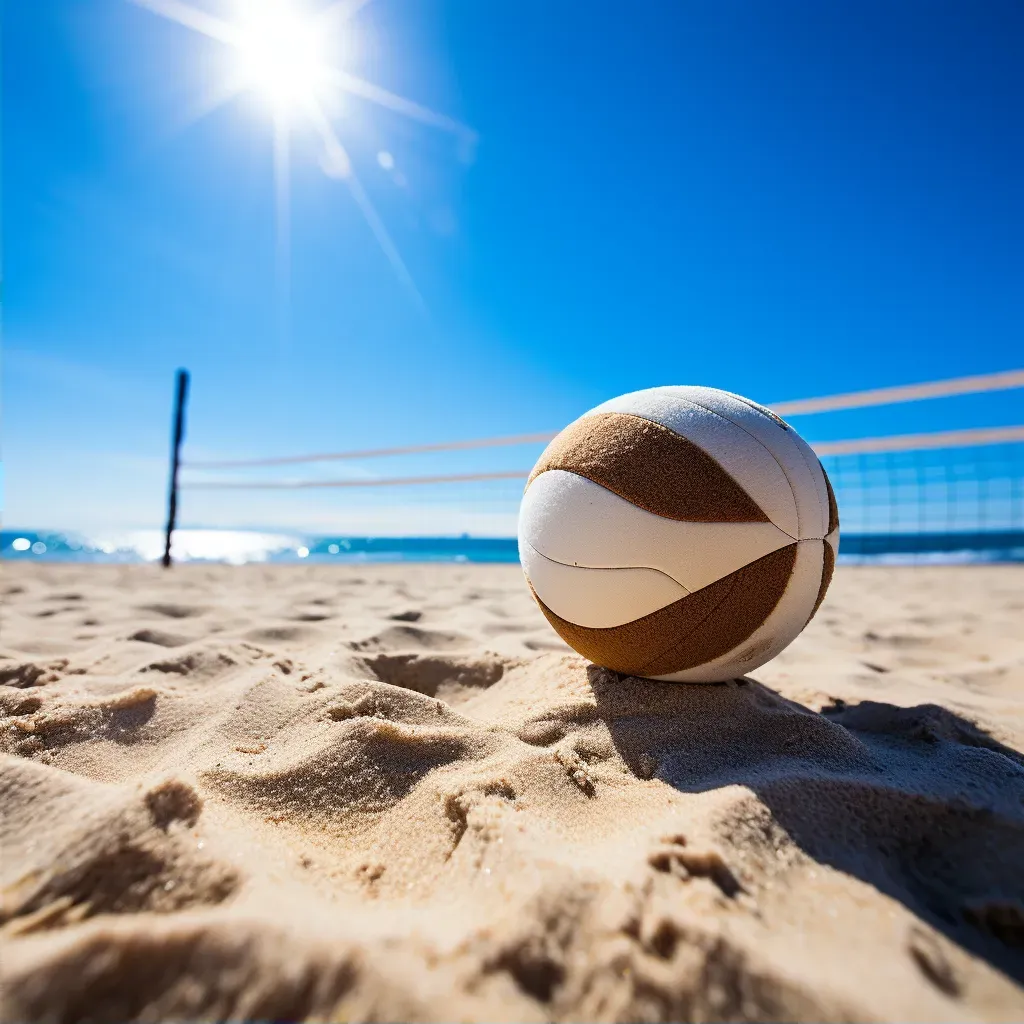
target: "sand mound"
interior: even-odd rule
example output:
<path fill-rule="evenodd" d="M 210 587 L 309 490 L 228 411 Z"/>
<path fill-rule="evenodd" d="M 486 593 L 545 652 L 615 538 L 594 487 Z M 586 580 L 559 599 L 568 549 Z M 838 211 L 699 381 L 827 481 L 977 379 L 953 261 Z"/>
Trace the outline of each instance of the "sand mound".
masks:
<path fill-rule="evenodd" d="M 1018 568 L 845 570 L 806 635 L 754 678 L 717 686 L 653 683 L 600 670 L 558 644 L 513 567 L 205 568 L 10 566 L 0 664 L 3 1020 L 330 1019 L 367 1020 L 1015 1020 L 1024 1013 L 1024 640 L 1018 639 L 1024 575 Z"/>

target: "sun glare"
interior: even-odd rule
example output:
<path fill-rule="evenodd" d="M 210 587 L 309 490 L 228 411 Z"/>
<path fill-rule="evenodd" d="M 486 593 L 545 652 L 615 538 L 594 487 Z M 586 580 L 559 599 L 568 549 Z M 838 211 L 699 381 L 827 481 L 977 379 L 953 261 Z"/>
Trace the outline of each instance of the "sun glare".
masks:
<path fill-rule="evenodd" d="M 242 87 L 257 93 L 278 110 L 287 110 L 316 101 L 326 85 L 327 73 L 324 63 L 324 43 L 318 22 L 285 3 L 270 1 L 246 4 L 236 26 L 238 32 L 236 52 Z"/>
<path fill-rule="evenodd" d="M 278 233 L 277 243 L 283 281 L 287 275 L 290 146 L 295 133 L 311 130 L 320 143 L 320 165 L 328 176 L 344 181 L 396 274 L 420 307 L 424 305 L 406 266 L 356 174 L 352 160 L 330 120 L 331 100 L 345 94 L 455 136 L 461 151 L 472 152 L 476 133 L 457 121 L 366 80 L 333 63 L 338 55 L 338 43 L 347 41 L 346 24 L 370 0 L 234 0 L 234 17 L 219 17 L 187 0 L 132 0 L 163 18 L 224 45 L 231 67 L 223 82 L 205 96 L 195 116 L 206 116 L 242 92 L 260 95 L 273 113 L 275 198 Z M 376 159 L 381 170 L 387 172 L 396 184 L 405 177 L 390 152 L 381 151 Z M 314 3 L 312 11 L 303 4 Z"/>

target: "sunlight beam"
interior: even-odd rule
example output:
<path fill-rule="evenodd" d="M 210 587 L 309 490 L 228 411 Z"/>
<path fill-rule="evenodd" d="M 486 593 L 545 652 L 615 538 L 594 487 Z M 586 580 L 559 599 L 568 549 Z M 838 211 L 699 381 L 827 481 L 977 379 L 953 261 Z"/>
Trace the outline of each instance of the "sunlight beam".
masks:
<path fill-rule="evenodd" d="M 309 115 L 324 144 L 329 167 L 334 167 L 346 183 L 353 197 L 400 281 L 407 289 L 424 315 L 428 312 L 424 301 L 404 261 L 355 173 L 348 155 L 319 105 L 313 101 L 309 107 Z"/>
<path fill-rule="evenodd" d="M 373 0 L 336 0 L 318 15 L 318 19 L 326 26 L 331 26 L 345 23 L 353 18 L 358 11 L 369 4 Z"/>
<path fill-rule="evenodd" d="M 472 143 L 477 140 L 477 134 L 467 126 L 450 117 L 441 114 L 349 73 L 336 69 L 330 69 L 327 74 L 328 80 L 347 93 L 369 100 L 383 107 L 430 126 L 456 134 L 466 141 Z"/>
<path fill-rule="evenodd" d="M 210 87 L 193 103 L 189 104 L 179 117 L 175 118 L 171 129 L 179 131 L 186 129 L 211 114 L 237 97 L 242 91 L 244 86 L 240 81 L 227 79 L 215 87 Z"/>
<path fill-rule="evenodd" d="M 240 45 L 241 35 L 237 29 L 229 23 L 179 0 L 132 0 L 136 5 L 201 34 L 236 48 Z"/>
<path fill-rule="evenodd" d="M 290 125 L 285 111 L 277 110 L 274 117 L 273 154 L 275 207 L 275 308 L 278 339 L 282 347 L 287 347 L 290 335 L 291 291 L 290 181 Z"/>

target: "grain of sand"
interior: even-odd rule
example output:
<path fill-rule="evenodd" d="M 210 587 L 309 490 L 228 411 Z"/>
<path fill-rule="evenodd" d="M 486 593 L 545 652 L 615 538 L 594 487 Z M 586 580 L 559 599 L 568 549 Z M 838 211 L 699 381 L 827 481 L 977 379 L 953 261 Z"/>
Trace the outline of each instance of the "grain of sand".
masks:
<path fill-rule="evenodd" d="M 255 1019 L 499 1021 L 646 1020 L 1024 1020 L 1024 572 L 1018 567 L 843 568 L 811 627 L 784 654 L 746 680 L 717 686 L 653 683 L 600 670 L 564 648 L 531 601 L 517 567 L 436 566 L 128 567 L 7 564 L 0 652 L 2 1019 L 17 1021 Z"/>

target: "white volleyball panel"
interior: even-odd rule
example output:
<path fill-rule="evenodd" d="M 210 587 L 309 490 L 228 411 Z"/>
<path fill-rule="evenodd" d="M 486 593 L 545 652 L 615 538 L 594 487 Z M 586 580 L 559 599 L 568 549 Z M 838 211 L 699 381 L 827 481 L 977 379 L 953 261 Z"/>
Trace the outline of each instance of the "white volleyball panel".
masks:
<path fill-rule="evenodd" d="M 788 434 L 797 450 L 801 453 L 809 469 L 809 473 L 820 507 L 820 531 L 816 530 L 802 539 L 814 539 L 815 535 L 824 537 L 829 528 L 830 506 L 826 474 L 818 458 L 808 443 L 791 428 Z"/>
<path fill-rule="evenodd" d="M 695 386 L 680 386 L 663 389 L 682 399 L 701 406 L 735 424 L 761 443 L 784 470 L 793 492 L 799 523 L 798 539 L 821 539 L 828 529 L 828 500 L 823 473 L 816 457 L 796 431 L 779 423 L 744 398 L 717 389 Z"/>
<path fill-rule="evenodd" d="M 774 610 L 754 633 L 735 648 L 716 659 L 690 669 L 655 677 L 660 680 L 690 682 L 716 682 L 741 676 L 759 667 L 775 657 L 799 635 L 811 614 L 820 588 L 824 554 L 824 542 L 818 538 L 799 542 L 789 583 Z"/>
<path fill-rule="evenodd" d="M 564 564 L 598 568 L 647 567 L 665 573 L 688 592 L 695 591 L 792 542 L 792 538 L 771 523 L 695 523 L 672 520 L 650 513 L 589 479 L 564 470 L 549 470 L 536 477 L 527 489 L 520 510 L 519 536 L 546 557 Z"/>
<path fill-rule="evenodd" d="M 520 542 L 520 555 L 524 570 L 537 595 L 548 608 L 562 618 L 581 626 L 596 628 L 606 628 L 622 625 L 652 613 L 686 596 L 688 592 L 674 580 L 658 570 L 649 568 L 589 568 L 567 565 L 547 558 L 526 542 Z"/>
<path fill-rule="evenodd" d="M 828 529 L 829 515 L 829 504 L 825 473 L 816 455 L 798 432 L 755 404 L 740 396 L 722 392 L 738 411 L 737 421 L 752 430 L 784 465 L 792 483 L 801 515 L 801 539 L 817 539 L 824 536 Z"/>
<path fill-rule="evenodd" d="M 713 458 L 750 496 L 774 524 L 795 540 L 799 536 L 799 520 L 796 502 L 790 480 L 780 463 L 755 436 L 738 424 L 702 404 L 686 399 L 681 393 L 692 389 L 664 387 L 629 393 L 598 406 L 586 415 L 613 412 L 630 414 L 659 423 L 695 444 Z"/>

